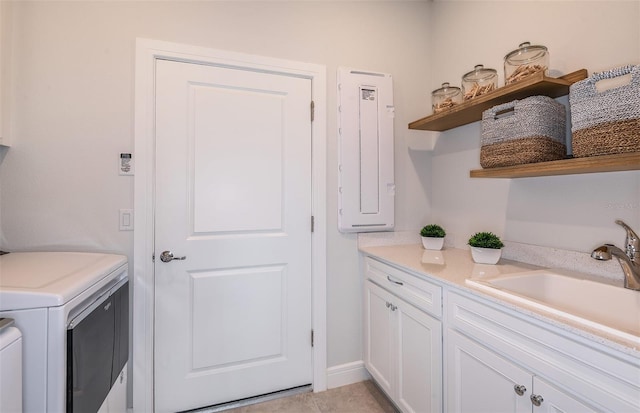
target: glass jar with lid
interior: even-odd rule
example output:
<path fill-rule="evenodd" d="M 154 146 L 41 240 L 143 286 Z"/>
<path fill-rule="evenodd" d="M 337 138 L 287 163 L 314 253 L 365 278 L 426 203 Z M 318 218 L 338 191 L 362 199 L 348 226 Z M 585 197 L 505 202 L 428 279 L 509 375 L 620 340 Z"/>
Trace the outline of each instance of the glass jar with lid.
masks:
<path fill-rule="evenodd" d="M 434 113 L 438 113 L 446 110 L 462 102 L 462 93 L 459 87 L 452 86 L 447 82 L 443 83 L 441 88 L 437 89 L 432 92 L 432 105 Z"/>
<path fill-rule="evenodd" d="M 505 56 L 504 63 L 505 85 L 511 84 L 523 79 L 530 75 L 541 71 L 548 74 L 549 58 L 548 50 L 545 46 L 539 45 L 531 45 L 528 41 L 520 44 L 518 49 L 514 50 Z"/>
<path fill-rule="evenodd" d="M 462 86 L 463 98 L 465 101 L 492 91 L 498 87 L 498 78 L 496 69 L 484 68 L 483 64 L 479 64 L 474 67 L 474 69 L 462 76 Z"/>

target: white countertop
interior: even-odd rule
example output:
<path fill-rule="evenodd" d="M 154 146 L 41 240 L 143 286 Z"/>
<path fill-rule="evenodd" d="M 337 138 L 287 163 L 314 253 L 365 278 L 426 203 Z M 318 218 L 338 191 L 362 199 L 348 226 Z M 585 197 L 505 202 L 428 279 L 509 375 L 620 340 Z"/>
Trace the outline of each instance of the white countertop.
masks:
<path fill-rule="evenodd" d="M 500 304 L 508 308 L 554 326 L 565 331 L 570 332 L 618 351 L 623 352 L 635 358 L 640 358 L 640 349 L 637 344 L 623 339 L 582 325 L 524 304 L 470 287 L 464 281 L 469 278 L 479 279 L 544 268 L 539 266 L 503 259 L 495 265 L 479 264 L 474 263 L 469 250 L 450 248 L 445 248 L 441 251 L 434 251 L 426 250 L 419 244 L 404 244 L 402 245 L 368 246 L 360 246 L 359 250 L 364 254 L 375 257 L 390 264 L 401 267 L 411 272 L 428 278 Z"/>

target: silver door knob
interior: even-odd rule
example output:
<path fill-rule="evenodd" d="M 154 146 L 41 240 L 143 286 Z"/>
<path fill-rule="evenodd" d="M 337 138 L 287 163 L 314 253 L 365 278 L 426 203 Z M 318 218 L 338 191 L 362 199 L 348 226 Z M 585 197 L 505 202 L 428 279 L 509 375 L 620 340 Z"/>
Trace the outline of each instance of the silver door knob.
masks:
<path fill-rule="evenodd" d="M 544 400 L 542 396 L 540 395 L 532 394 L 530 397 L 530 399 L 534 406 L 540 406 Z"/>
<path fill-rule="evenodd" d="M 514 391 L 520 396 L 525 395 L 523 394 L 527 391 L 526 386 L 518 384 L 517 384 L 515 385 L 514 386 Z"/>
<path fill-rule="evenodd" d="M 185 260 L 187 256 L 178 257 L 174 257 L 173 253 L 170 251 L 163 251 L 160 256 L 161 261 L 167 263 L 172 261 L 173 260 Z"/>

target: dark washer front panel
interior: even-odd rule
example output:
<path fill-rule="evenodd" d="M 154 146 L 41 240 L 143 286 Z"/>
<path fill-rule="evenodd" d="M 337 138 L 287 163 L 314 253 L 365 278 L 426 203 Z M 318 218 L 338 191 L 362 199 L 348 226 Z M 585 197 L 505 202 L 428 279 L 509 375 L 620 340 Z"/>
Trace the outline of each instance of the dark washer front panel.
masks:
<path fill-rule="evenodd" d="M 92 413 L 97 412 L 107 396 L 113 384 L 128 358 L 128 281 L 107 297 L 79 322 L 67 330 L 67 413 Z"/>
<path fill-rule="evenodd" d="M 127 361 L 129 356 L 128 350 L 129 350 L 129 284 L 127 283 L 117 290 L 114 296 L 116 301 L 115 318 L 114 354 L 111 378 L 111 385 L 114 384 Z"/>

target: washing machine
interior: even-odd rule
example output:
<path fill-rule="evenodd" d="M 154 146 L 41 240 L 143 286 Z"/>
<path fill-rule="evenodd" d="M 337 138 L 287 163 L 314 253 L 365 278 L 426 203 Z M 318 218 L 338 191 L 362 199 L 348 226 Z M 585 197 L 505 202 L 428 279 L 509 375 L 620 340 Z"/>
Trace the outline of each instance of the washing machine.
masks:
<path fill-rule="evenodd" d="M 17 328 L 21 331 L 23 342 L 23 411 L 29 413 L 60 412 L 97 412 L 116 381 L 121 378 L 128 359 L 128 323 L 129 301 L 127 259 L 124 255 L 78 252 L 13 252 L 0 256 L 0 317 L 13 319 Z"/>
<path fill-rule="evenodd" d="M 22 413 L 22 336 L 20 330 L 15 327 L 13 319 L 5 318 L 0 318 L 0 412 L 5 413 Z"/>

